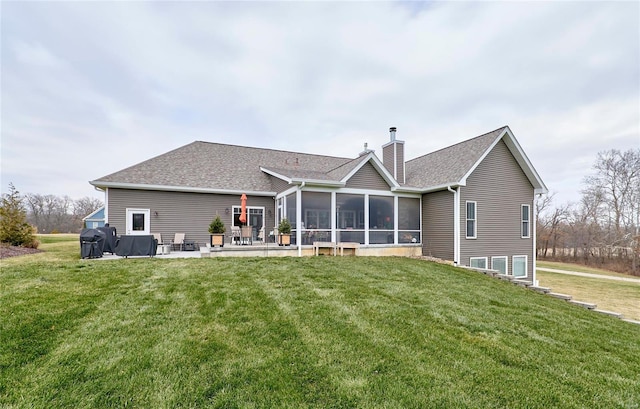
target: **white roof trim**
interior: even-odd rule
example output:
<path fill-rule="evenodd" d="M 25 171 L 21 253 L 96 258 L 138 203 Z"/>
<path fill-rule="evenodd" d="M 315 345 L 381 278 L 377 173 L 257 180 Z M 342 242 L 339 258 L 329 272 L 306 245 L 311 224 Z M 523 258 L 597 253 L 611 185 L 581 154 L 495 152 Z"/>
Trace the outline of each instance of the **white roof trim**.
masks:
<path fill-rule="evenodd" d="M 401 187 L 378 158 L 372 151 L 364 157 L 362 161 L 344 177 L 341 180 L 344 184 L 363 167 L 366 163 L 371 162 L 373 167 L 374 167 L 392 189 Z"/>
<path fill-rule="evenodd" d="M 303 178 L 293 178 L 292 183 L 300 184 L 304 183 L 307 185 L 318 185 L 322 186 L 341 187 L 346 186 L 343 182 L 328 180 L 309 179 Z"/>
<path fill-rule="evenodd" d="M 276 172 L 263 167 L 260 167 L 260 170 L 272 176 L 280 179 L 290 184 L 292 183 L 292 179 L 289 178 Z"/>
<path fill-rule="evenodd" d="M 96 210 L 90 214 L 81 219 L 84 221 L 90 219 L 95 215 L 101 211 L 105 209 L 105 206 L 103 205 Z M 101 218 L 100 220 L 102 220 Z"/>
<path fill-rule="evenodd" d="M 254 196 L 267 196 L 274 197 L 277 192 L 241 190 L 227 190 L 223 189 L 201 188 L 182 186 L 152 185 L 128 183 L 106 182 L 90 181 L 89 183 L 95 186 L 110 188 L 114 188 L 140 190 L 148 190 L 169 191 L 178 192 L 201 193 L 227 194 L 232 195 L 239 195 L 246 194 Z"/>
<path fill-rule="evenodd" d="M 270 175 L 280 179 L 290 184 L 302 184 L 303 182 L 307 184 L 318 185 L 330 186 L 335 187 L 340 187 L 344 186 L 344 183 L 338 181 L 328 180 L 313 179 L 303 178 L 290 178 L 286 176 L 280 174 L 276 172 L 260 166 L 260 170 Z"/>
<path fill-rule="evenodd" d="M 538 194 L 547 193 L 548 189 L 534 168 L 523 150 L 512 133 L 509 127 L 505 127 L 505 129 L 495 140 L 457 184 L 464 186 L 467 179 L 492 150 L 496 146 L 499 141 L 504 139 L 506 145 L 518 164 L 521 168 Z"/>

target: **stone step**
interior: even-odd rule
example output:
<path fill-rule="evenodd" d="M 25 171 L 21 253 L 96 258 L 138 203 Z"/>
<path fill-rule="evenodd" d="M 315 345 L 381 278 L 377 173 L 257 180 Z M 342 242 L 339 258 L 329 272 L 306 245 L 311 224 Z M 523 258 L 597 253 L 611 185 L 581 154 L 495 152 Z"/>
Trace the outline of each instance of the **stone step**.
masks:
<path fill-rule="evenodd" d="M 567 301 L 569 302 L 587 309 L 592 310 L 596 309 L 597 305 L 592 303 L 584 302 L 570 299 L 570 300 Z"/>
<path fill-rule="evenodd" d="M 622 321 L 623 321 L 634 324 L 639 325 L 640 325 L 640 321 L 628 319 L 622 319 Z"/>
<path fill-rule="evenodd" d="M 515 278 L 512 276 L 501 274 L 497 274 L 494 276 L 502 280 L 510 281 L 514 281 Z"/>
<path fill-rule="evenodd" d="M 536 286 L 531 285 L 529 288 L 535 291 L 542 293 L 547 294 L 551 292 L 551 288 Z"/>
<path fill-rule="evenodd" d="M 514 282 L 512 283 L 516 284 L 520 286 L 526 287 L 530 287 L 534 284 L 528 281 L 520 280 L 516 279 L 512 281 Z"/>
<path fill-rule="evenodd" d="M 620 313 L 605 310 L 597 309 L 593 309 L 593 311 L 603 314 L 618 318 L 622 318 L 622 314 Z M 640 322 L 638 322 L 639 323 L 640 325 Z"/>
<path fill-rule="evenodd" d="M 572 296 L 570 295 L 558 293 L 549 292 L 547 295 L 560 299 L 567 300 L 567 301 L 572 299 Z"/>

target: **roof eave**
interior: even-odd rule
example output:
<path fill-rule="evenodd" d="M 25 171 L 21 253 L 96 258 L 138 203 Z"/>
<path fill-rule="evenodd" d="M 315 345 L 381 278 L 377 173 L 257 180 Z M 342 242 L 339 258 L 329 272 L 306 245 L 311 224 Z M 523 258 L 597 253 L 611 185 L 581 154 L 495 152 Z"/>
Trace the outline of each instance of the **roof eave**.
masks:
<path fill-rule="evenodd" d="M 334 181 L 314 179 L 300 178 L 292 178 L 291 184 L 303 185 L 301 184 L 318 186 L 335 187 L 344 187 L 346 184 L 340 181 Z"/>
<path fill-rule="evenodd" d="M 260 170 L 265 173 L 282 180 L 290 184 L 292 183 L 292 179 L 288 177 L 277 172 L 276 172 L 264 167 L 260 167 Z"/>
<path fill-rule="evenodd" d="M 153 185 L 147 184 L 122 183 L 118 182 L 112 182 L 90 181 L 89 183 L 94 186 L 104 188 L 113 188 L 139 190 L 172 191 L 171 192 L 204 193 L 236 195 L 246 194 L 254 196 L 265 196 L 274 197 L 277 193 L 273 191 L 261 191 L 241 190 L 227 189 L 203 188 L 184 186 Z"/>

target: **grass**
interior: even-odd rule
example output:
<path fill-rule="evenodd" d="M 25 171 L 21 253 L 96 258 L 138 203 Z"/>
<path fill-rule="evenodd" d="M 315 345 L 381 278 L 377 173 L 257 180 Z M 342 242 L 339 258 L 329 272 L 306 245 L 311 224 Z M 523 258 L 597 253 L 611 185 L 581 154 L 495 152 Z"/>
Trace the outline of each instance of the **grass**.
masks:
<path fill-rule="evenodd" d="M 640 279 L 640 277 L 637 277 L 626 274 L 619 273 L 608 270 L 591 267 L 584 266 L 584 265 L 568 263 L 559 262 L 543 261 L 537 260 L 537 267 L 539 267 L 555 269 L 580 272 L 594 274 L 605 275 L 619 277 L 636 278 Z"/>
<path fill-rule="evenodd" d="M 399 258 L 294 258 L 132 259 L 112 261 L 80 260 L 77 241 L 42 243 L 47 252 L 3 261 L 0 276 L 0 407 L 15 408 L 85 407 L 340 408 L 533 408 L 540 407 L 593 408 L 631 408 L 640 405 L 640 328 L 479 274 L 418 260 Z"/>
<path fill-rule="evenodd" d="M 537 270 L 537 278 L 542 286 L 549 287 L 555 292 L 570 294 L 575 299 L 597 304 L 598 308 L 621 313 L 627 318 L 640 321 L 640 283 L 617 281 L 593 277 L 572 276 Z M 575 271 L 593 274 L 630 278 L 638 278 L 605 270 L 592 268 L 568 263 L 544 262 L 539 261 L 537 266 L 562 270 Z"/>

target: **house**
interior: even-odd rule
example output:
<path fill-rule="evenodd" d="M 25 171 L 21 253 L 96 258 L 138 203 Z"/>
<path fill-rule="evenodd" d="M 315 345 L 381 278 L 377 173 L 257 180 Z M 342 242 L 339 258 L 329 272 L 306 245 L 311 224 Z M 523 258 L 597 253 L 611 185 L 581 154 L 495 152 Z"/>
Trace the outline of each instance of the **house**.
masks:
<path fill-rule="evenodd" d="M 93 212 L 82 219 L 83 222 L 86 228 L 93 228 L 104 227 L 105 223 L 105 206 L 99 208 Z"/>
<path fill-rule="evenodd" d="M 185 232 L 188 238 L 201 243 L 208 242 L 207 225 L 219 214 L 227 226 L 239 225 L 240 198 L 243 193 L 247 194 L 248 223 L 265 237 L 283 217 L 288 218 L 293 228 L 292 242 L 300 252 L 310 250 L 313 241 L 356 242 L 361 244 L 361 254 L 427 255 L 454 261 L 458 265 L 491 268 L 529 280 L 535 280 L 535 230 L 534 197 L 547 192 L 546 187 L 509 128 L 505 126 L 496 130 L 417 158 L 405 161 L 405 142 L 396 138 L 396 128 L 390 128 L 390 141 L 382 147 L 382 159 L 366 147 L 355 159 L 197 141 L 107 176 L 89 182 L 105 192 L 106 220 L 120 231 L 129 234 L 147 234 L 157 231 L 170 238 L 176 232 Z"/>

